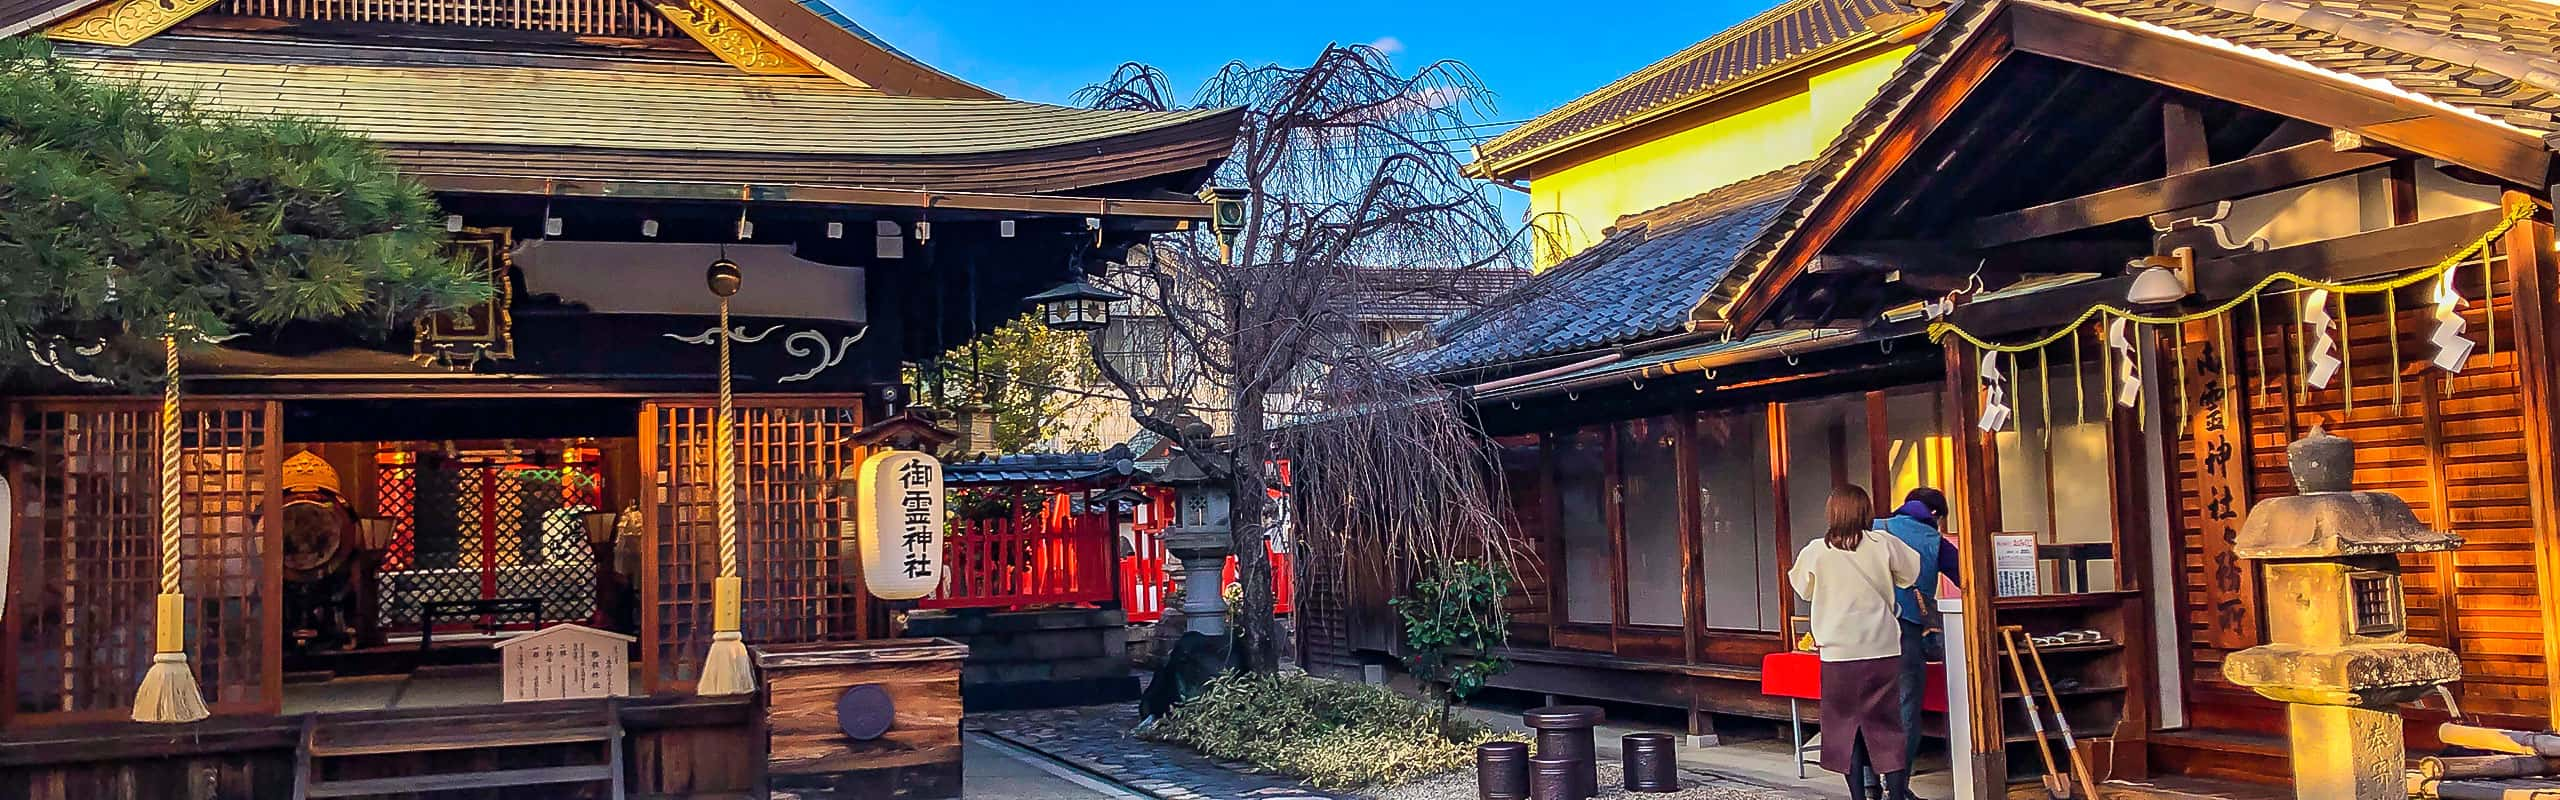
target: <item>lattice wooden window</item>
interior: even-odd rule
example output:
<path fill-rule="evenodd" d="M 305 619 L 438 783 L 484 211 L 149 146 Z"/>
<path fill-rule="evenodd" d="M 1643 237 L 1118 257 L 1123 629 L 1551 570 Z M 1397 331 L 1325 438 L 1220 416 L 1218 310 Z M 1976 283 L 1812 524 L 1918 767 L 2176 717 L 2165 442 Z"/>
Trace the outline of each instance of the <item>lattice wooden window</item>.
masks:
<path fill-rule="evenodd" d="M 509 29 L 586 35 L 653 38 L 680 38 L 684 36 L 660 14 L 634 0 L 225 0 L 208 11 L 215 14 L 329 22 L 396 23 Z"/>
<path fill-rule="evenodd" d="M 857 552 L 838 532 L 841 511 L 833 493 L 837 474 L 863 455 L 849 439 L 861 427 L 858 396 L 739 400 L 741 574 L 744 579 L 743 636 L 752 645 L 859 639 L 870 634 L 871 605 L 861 585 Z M 643 409 L 643 472 L 650 485 L 645 512 L 658 540 L 645 557 L 643 589 L 645 652 L 652 689 L 688 684 L 696 678 L 711 635 L 711 582 L 718 570 L 712 467 L 711 404 L 707 401 L 652 403 Z"/>
<path fill-rule="evenodd" d="M 68 402 L 21 404 L 10 416 L 12 439 L 35 452 L 19 495 L 20 529 L 7 641 L 10 711 L 33 722 L 123 718 L 152 654 L 153 601 L 158 589 L 156 408 L 148 402 Z M 270 403 L 209 401 L 189 404 L 184 420 L 182 477 L 183 587 L 188 597 L 189 658 L 216 713 L 271 713 L 277 708 L 281 681 L 278 607 L 266 601 L 281 591 L 281 562 L 265 556 L 282 550 L 272 526 L 259 521 L 278 507 L 276 422 Z"/>

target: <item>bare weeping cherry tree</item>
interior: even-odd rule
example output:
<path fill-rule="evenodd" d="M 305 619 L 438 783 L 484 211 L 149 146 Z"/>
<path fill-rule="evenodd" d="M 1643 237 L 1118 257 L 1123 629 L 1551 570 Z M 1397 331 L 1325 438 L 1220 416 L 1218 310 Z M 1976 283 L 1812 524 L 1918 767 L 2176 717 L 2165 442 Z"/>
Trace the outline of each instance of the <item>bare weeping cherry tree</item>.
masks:
<path fill-rule="evenodd" d="M 1465 65 L 1444 60 L 1405 74 L 1373 47 L 1336 45 L 1304 67 L 1228 65 L 1206 83 L 1190 106 L 1246 108 L 1245 130 L 1213 184 L 1245 191 L 1245 221 L 1226 243 L 1206 231 L 1163 238 L 1122 258 L 1105 283 L 1132 296 L 1095 343 L 1099 372 L 1128 401 L 1139 425 L 1168 439 L 1233 488 L 1230 508 L 1240 588 L 1241 647 L 1233 663 L 1257 673 L 1278 670 L 1271 565 L 1264 543 L 1281 511 L 1269 493 L 1294 491 L 1302 559 L 1381 570 L 1389 559 L 1348 555 L 1369 552 L 1419 566 L 1461 558 L 1510 560 L 1485 449 L 1463 404 L 1435 381 L 1402 369 L 1363 309 L 1410 299 L 1467 300 L 1467 272 L 1517 269 L 1526 246 L 1482 185 L 1463 176 L 1459 132 L 1491 111 L 1485 92 Z M 1177 107 L 1163 73 L 1134 63 L 1080 96 L 1092 108 L 1161 110 Z M 1272 466 L 1285 458 L 1293 467 L 1288 487 Z M 1159 354 L 1153 363 L 1114 356 L 1131 352 Z"/>

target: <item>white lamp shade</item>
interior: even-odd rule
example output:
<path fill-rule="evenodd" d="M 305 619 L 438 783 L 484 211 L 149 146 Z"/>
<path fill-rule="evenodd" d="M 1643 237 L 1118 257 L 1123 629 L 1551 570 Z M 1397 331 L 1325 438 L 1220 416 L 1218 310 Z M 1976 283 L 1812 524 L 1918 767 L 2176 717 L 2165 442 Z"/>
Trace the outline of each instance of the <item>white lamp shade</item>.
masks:
<path fill-rule="evenodd" d="M 2139 305 L 2150 305 L 2172 303 L 2185 299 L 2193 291 L 2175 270 L 2163 267 L 2151 267 L 2138 274 L 2127 293 L 2128 302 Z"/>

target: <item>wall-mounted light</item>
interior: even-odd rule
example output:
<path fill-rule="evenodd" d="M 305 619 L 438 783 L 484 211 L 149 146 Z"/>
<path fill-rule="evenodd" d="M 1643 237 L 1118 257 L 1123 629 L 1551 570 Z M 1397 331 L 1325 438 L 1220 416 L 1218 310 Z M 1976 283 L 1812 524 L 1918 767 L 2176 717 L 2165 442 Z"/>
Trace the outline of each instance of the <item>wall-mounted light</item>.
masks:
<path fill-rule="evenodd" d="M 2158 305 L 2178 302 L 2193 294 L 2195 289 L 2191 249 L 2180 246 L 2168 256 L 2148 256 L 2130 262 L 2129 267 L 2137 272 L 2126 296 L 2127 301 L 2137 305 Z"/>
<path fill-rule="evenodd" d="M 660 229 L 660 225 L 658 221 L 653 219 L 643 219 L 641 226 L 641 235 L 647 238 L 655 238 L 659 235 Z"/>

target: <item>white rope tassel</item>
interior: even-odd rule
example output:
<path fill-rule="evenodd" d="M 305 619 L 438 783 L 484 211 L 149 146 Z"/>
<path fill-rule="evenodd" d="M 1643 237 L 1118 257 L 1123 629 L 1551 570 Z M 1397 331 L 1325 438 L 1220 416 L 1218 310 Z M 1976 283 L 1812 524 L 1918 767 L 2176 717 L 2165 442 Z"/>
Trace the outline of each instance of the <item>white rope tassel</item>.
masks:
<path fill-rule="evenodd" d="M 2460 309 L 2467 304 L 2457 288 L 2456 279 L 2459 268 L 2459 263 L 2444 272 L 2434 295 L 2436 306 L 2434 317 L 2438 323 L 2428 340 L 2438 348 L 2437 353 L 2429 360 L 2436 366 L 2450 373 L 2459 373 L 2464 369 L 2475 346 L 2474 342 L 2463 335 L 2467 327 L 2467 322 L 2460 313 Z"/>
<path fill-rule="evenodd" d="M 179 492 L 181 487 L 180 378 L 174 317 L 169 331 L 164 333 L 165 383 L 160 417 L 159 450 L 160 593 L 156 602 L 154 658 L 138 689 L 131 719 L 148 723 L 188 723 L 205 719 L 210 715 L 185 654 L 184 612 L 186 603 L 181 587 L 181 534 Z"/>
<path fill-rule="evenodd" d="M 2138 353 L 2128 333 L 2130 325 L 2129 320 L 2119 317 L 2112 320 L 2108 326 L 2109 345 L 2116 353 L 2119 364 L 2117 373 L 2118 387 L 2115 401 L 2120 407 L 2133 408 L 2138 405 L 2141 395 L 2143 376 L 2140 370 Z"/>
<path fill-rule="evenodd" d="M 2329 309 L 2330 292 L 2325 289 L 2314 289 L 2305 293 L 2301 308 L 2301 323 L 2310 329 L 2314 337 L 2307 358 L 2309 369 L 2305 376 L 2306 384 L 2312 388 L 2327 388 L 2337 375 L 2344 361 L 2337 355 L 2337 344 L 2333 330 L 2334 318 Z"/>
<path fill-rule="evenodd" d="M 1999 351 L 1985 351 L 1980 362 L 1979 372 L 1983 383 L 1983 405 L 1978 424 L 1979 429 L 1986 432 L 1996 432 L 2006 428 L 2014 411 L 2007 400 L 2006 377 L 1999 364 Z"/>
<path fill-rule="evenodd" d="M 714 635 L 696 688 L 699 696 L 748 695 L 756 690 L 754 669 L 740 632 L 742 582 L 737 568 L 739 559 L 732 382 L 729 301 L 725 295 L 720 299 L 718 329 L 718 395 L 713 434 L 716 517 L 719 551 L 719 575 L 714 582 Z"/>

